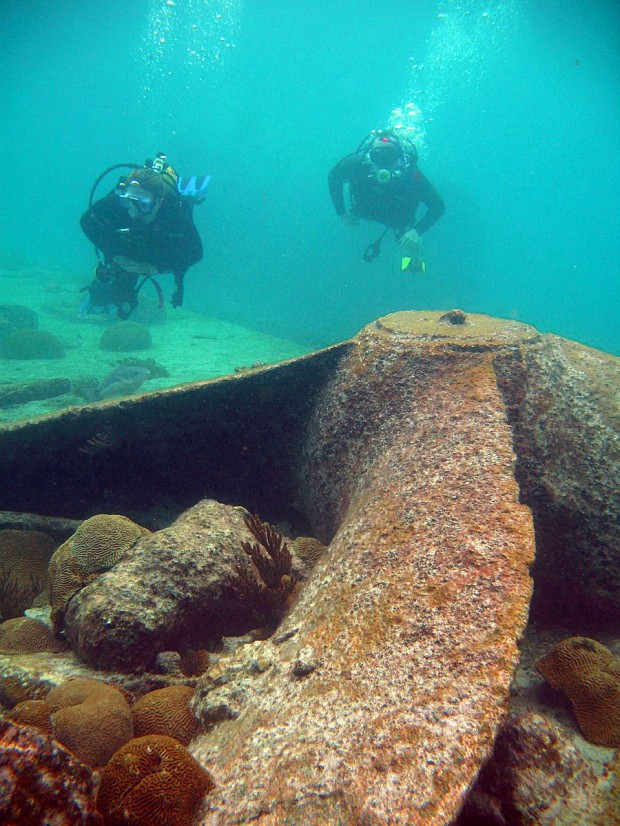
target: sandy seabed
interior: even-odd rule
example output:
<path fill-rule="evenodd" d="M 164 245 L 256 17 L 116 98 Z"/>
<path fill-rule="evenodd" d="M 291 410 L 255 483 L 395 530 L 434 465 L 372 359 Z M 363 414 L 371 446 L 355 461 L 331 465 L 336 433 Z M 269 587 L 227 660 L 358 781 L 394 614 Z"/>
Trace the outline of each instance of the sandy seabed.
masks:
<path fill-rule="evenodd" d="M 42 269 L 19 273 L 0 269 L 0 305 L 19 304 L 37 312 L 39 329 L 49 331 L 61 341 L 65 350 L 64 358 L 27 360 L 0 359 L 0 385 L 46 379 L 63 378 L 77 384 L 90 381 L 100 382 L 126 359 L 153 360 L 170 375 L 148 379 L 137 392 L 143 393 L 190 382 L 223 376 L 258 362 L 270 364 L 301 355 L 312 348 L 181 308 L 173 311 L 167 299 L 164 311 L 159 311 L 153 288 L 147 284 L 140 296 L 140 305 L 132 320 L 144 323 L 144 319 L 152 319 L 153 323 L 146 323 L 151 333 L 152 347 L 136 351 L 110 352 L 100 348 L 102 333 L 114 322 L 94 316 L 79 318 L 80 298 L 78 282 L 68 279 L 65 284 L 55 272 Z M 85 401 L 78 393 L 71 392 L 61 396 L 0 409 L 0 425 L 58 411 Z M 167 281 L 163 286 L 166 296 Z"/>

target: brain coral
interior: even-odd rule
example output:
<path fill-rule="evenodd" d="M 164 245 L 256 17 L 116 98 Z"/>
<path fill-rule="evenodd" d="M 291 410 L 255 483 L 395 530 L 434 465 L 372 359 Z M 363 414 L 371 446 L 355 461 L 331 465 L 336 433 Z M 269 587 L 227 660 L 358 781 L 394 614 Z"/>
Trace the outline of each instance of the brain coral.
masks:
<path fill-rule="evenodd" d="M 57 549 L 49 563 L 50 601 L 54 628 L 57 632 L 61 631 L 65 611 L 71 598 L 99 573 L 112 567 L 126 551 L 130 549 L 138 538 L 151 532 L 121 515 L 99 514 L 84 521 L 70 538 Z"/>
<path fill-rule="evenodd" d="M 37 619 L 22 616 L 8 620 L 0 625 L 0 654 L 21 654 L 41 652 L 48 652 L 57 653 L 65 650 L 69 647 L 63 641 L 56 638 L 49 627 Z"/>
<path fill-rule="evenodd" d="M 104 571 L 115 565 L 124 553 L 131 548 L 138 538 L 151 532 L 122 515 L 99 514 L 85 520 L 78 528 L 71 538 L 71 550 L 74 558 L 84 573 L 92 573 Z"/>
<path fill-rule="evenodd" d="M 0 337 L 4 337 L 22 328 L 38 328 L 38 317 L 36 313 L 28 307 L 24 305 L 14 304 L 0 304 Z"/>
<path fill-rule="evenodd" d="M 97 799 L 98 807 L 108 826 L 187 826 L 192 823 L 203 796 L 215 787 L 211 777 L 178 741 L 167 736 L 147 735 L 130 741 L 116 752 L 102 772 L 102 777 Z"/>
<path fill-rule="evenodd" d="M 134 721 L 134 733 L 136 737 L 151 734 L 167 735 L 176 739 L 186 746 L 197 733 L 199 726 L 190 708 L 189 704 L 194 692 L 192 688 L 182 685 L 177 685 L 152 691 L 140 698 L 131 708 Z"/>
<path fill-rule="evenodd" d="M 34 530 L 0 529 L 0 561 L 18 573 L 22 577 L 32 571 L 38 576 L 45 577 L 47 565 L 57 546 L 55 540 L 45 532 Z"/>
<path fill-rule="evenodd" d="M 12 595 L 5 592 L 0 601 L 0 615 L 5 619 L 22 614 L 24 610 L 32 604 L 32 599 L 47 586 L 48 576 L 48 564 L 57 544 L 49 534 L 35 530 L 0 529 L 0 572 L 6 579 L 5 586 L 12 582 Z"/>
<path fill-rule="evenodd" d="M 180 663 L 181 672 L 185 676 L 192 677 L 202 675 L 208 668 L 210 664 L 210 655 L 208 651 L 204 649 L 188 649 L 181 654 Z"/>
<path fill-rule="evenodd" d="M 187 649 L 183 652 L 173 651 L 163 651 L 158 653 L 156 660 L 158 668 L 161 672 L 180 679 L 188 677 L 198 677 L 207 671 L 209 667 L 211 658 L 210 653 L 204 649 Z"/>
<path fill-rule="evenodd" d="M 81 588 L 97 575 L 84 573 L 72 555 L 71 538 L 59 547 L 50 560 L 49 567 L 51 617 L 54 628 L 57 633 L 62 630 L 64 614 L 70 600 Z"/>
<path fill-rule="evenodd" d="M 0 357 L 7 359 L 27 360 L 42 359 L 56 359 L 61 358 L 65 355 L 63 346 L 59 339 L 50 332 L 36 329 L 20 329 L 10 335 L 0 342 Z"/>
<path fill-rule="evenodd" d="M 307 562 L 314 563 L 322 555 L 325 550 L 325 546 L 316 539 L 312 537 L 300 536 L 293 541 L 291 548 L 296 555 Z"/>
<path fill-rule="evenodd" d="M 152 344 L 151 335 L 149 329 L 144 325 L 136 322 L 126 321 L 116 323 L 104 331 L 100 340 L 100 345 L 101 349 L 114 352 L 125 351 L 132 351 L 150 348 Z"/>
<path fill-rule="evenodd" d="M 0 811 L 0 823 L 10 826 L 22 826 L 46 824 L 55 824 L 59 826 L 102 826 L 103 822 L 95 807 L 94 785 L 91 772 L 50 736 L 36 729 L 0 719 Z"/>
<path fill-rule="evenodd" d="M 6 716 L 15 722 L 24 725 L 34 726 L 52 735 L 51 708 L 47 702 L 43 700 L 25 700 L 15 705 L 10 711 L 6 712 Z"/>
<path fill-rule="evenodd" d="M 582 732 L 587 739 L 596 744 L 611 747 L 620 747 L 620 659 L 616 657 L 603 645 L 588 637 L 571 637 L 559 643 L 552 652 L 537 661 L 536 666 L 539 671 L 552 686 L 563 691 L 568 697 Z"/>
<path fill-rule="evenodd" d="M 122 693 L 116 688 L 104 682 L 85 678 L 73 678 L 52 689 L 45 698 L 51 709 L 52 725 L 55 737 L 75 754 L 82 762 L 95 768 L 104 766 L 115 751 L 133 737 L 133 720 L 130 708 Z"/>

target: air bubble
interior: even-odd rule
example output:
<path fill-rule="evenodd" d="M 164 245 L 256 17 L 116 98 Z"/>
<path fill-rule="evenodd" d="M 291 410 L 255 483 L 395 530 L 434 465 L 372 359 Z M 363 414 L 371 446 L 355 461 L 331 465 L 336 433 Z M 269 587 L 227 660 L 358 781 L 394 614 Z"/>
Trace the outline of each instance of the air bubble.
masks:
<path fill-rule="evenodd" d="M 192 89 L 196 83 L 214 79 L 209 73 L 209 69 L 222 64 L 224 55 L 236 46 L 235 40 L 244 6 L 244 0 L 184 0 L 183 4 L 172 0 L 149 0 L 149 27 L 144 37 L 138 57 L 143 73 L 142 91 L 145 99 L 148 94 L 158 94 L 162 92 L 161 79 L 174 75 L 182 75 Z"/>

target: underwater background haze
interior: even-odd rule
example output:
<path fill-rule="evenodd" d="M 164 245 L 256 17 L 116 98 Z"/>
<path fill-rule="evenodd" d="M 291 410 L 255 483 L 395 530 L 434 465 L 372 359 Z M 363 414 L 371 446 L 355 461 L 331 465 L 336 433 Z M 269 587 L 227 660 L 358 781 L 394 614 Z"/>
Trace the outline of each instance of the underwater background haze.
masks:
<path fill-rule="evenodd" d="M 212 174 L 206 200 L 193 214 L 205 246 L 205 258 L 186 275 L 186 308 L 317 347 L 343 340 L 380 315 L 399 310 L 458 308 L 517 320 L 620 355 L 620 5 L 617 1 L 499 0 L 461 2 L 342 0 L 321 4 L 308 0 L 135 0 L 131 2 L 78 0 L 2 4 L 1 86 L 3 193 L 0 203 L 0 262 L 20 261 L 91 276 L 95 253 L 78 226 L 94 180 L 112 164 L 140 162 L 162 150 L 180 175 Z M 419 165 L 445 199 L 446 214 L 425 236 L 426 274 L 401 274 L 395 241 L 387 235 L 380 255 L 371 265 L 362 261 L 362 250 L 380 234 L 380 225 L 345 228 L 335 215 L 327 190 L 328 170 L 372 130 L 403 122 L 419 149 Z M 111 175 L 96 192 L 99 198 L 116 183 Z"/>

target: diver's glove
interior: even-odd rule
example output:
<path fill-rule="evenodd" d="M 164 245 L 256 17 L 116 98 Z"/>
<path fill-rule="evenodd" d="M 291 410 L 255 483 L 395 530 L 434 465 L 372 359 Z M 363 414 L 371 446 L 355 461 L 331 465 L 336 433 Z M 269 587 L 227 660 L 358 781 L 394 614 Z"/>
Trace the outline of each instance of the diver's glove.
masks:
<path fill-rule="evenodd" d="M 417 265 L 422 259 L 422 240 L 416 229 L 410 229 L 400 237 L 399 242 L 402 257 L 410 258 Z"/>
<path fill-rule="evenodd" d="M 350 212 L 345 212 L 340 215 L 340 217 L 343 223 L 349 226 L 355 226 L 359 225 L 361 221 L 359 217 L 354 214 Z"/>
<path fill-rule="evenodd" d="M 411 229 L 406 232 L 398 239 L 401 250 L 401 271 L 416 272 L 424 273 L 427 268 L 423 259 L 422 242 L 420 235 L 415 229 Z"/>
<path fill-rule="evenodd" d="M 114 268 L 106 265 L 99 261 L 95 268 L 94 279 L 89 285 L 82 287 L 80 291 L 86 294 L 80 306 L 79 314 L 81 318 L 90 315 L 99 315 L 111 317 L 115 309 L 115 299 L 114 288 L 116 281 Z"/>
<path fill-rule="evenodd" d="M 92 282 L 94 283 L 81 288 L 80 292 L 86 293 L 80 304 L 79 313 L 79 317 L 83 318 L 89 315 L 99 315 L 111 318 L 115 309 L 115 305 L 104 296 L 98 293 L 99 282 Z"/>

